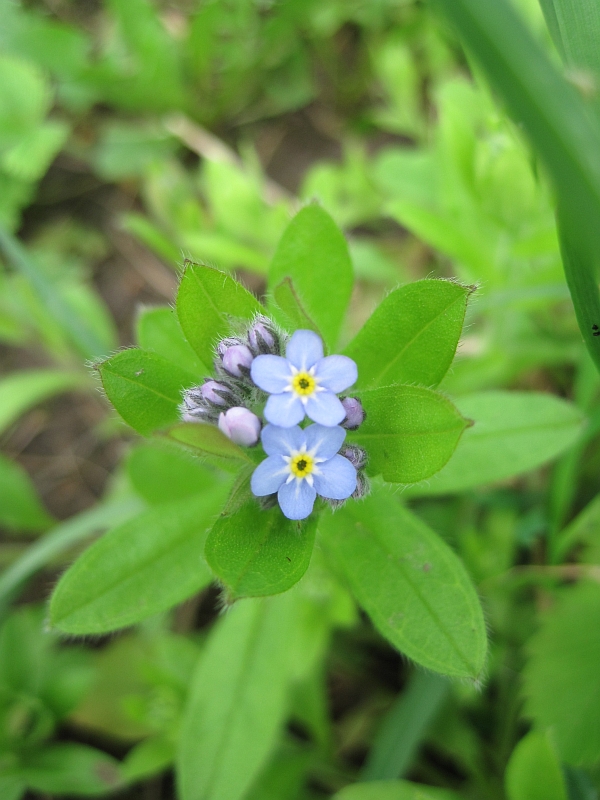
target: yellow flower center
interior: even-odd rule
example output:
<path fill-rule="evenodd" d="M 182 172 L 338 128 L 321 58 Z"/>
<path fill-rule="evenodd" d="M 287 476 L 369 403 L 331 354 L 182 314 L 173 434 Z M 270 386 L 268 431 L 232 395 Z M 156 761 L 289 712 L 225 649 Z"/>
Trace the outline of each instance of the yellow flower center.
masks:
<path fill-rule="evenodd" d="M 314 468 L 314 459 L 307 453 L 303 452 L 293 456 L 290 465 L 291 472 L 298 478 L 303 478 L 311 474 Z"/>
<path fill-rule="evenodd" d="M 312 394 L 316 388 L 316 381 L 314 377 L 307 372 L 299 372 L 292 378 L 292 388 L 298 395 L 307 396 Z"/>

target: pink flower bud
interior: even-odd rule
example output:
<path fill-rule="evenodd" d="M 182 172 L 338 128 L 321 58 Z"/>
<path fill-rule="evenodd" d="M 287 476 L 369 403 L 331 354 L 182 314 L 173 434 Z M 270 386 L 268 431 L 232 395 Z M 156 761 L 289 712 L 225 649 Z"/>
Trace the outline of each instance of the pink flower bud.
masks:
<path fill-rule="evenodd" d="M 244 407 L 234 407 L 219 415 L 218 426 L 223 433 L 235 443 L 244 446 L 253 446 L 258 442 L 261 428 L 261 423 L 258 417 L 248 409 Z"/>
<path fill-rule="evenodd" d="M 347 444 L 342 447 L 339 454 L 351 462 L 355 469 L 360 470 L 367 464 L 367 452 L 362 448 L 352 444 Z"/>
<path fill-rule="evenodd" d="M 229 388 L 223 384 L 209 378 L 199 389 L 204 400 L 211 402 L 216 405 L 224 406 L 228 404 L 226 398 L 231 395 Z"/>
<path fill-rule="evenodd" d="M 365 418 L 365 413 L 361 403 L 357 398 L 351 397 L 346 397 L 341 399 L 342 404 L 346 412 L 346 416 L 340 425 L 349 430 L 355 430 L 361 425 Z"/>
<path fill-rule="evenodd" d="M 239 344 L 226 348 L 222 355 L 223 368 L 230 374 L 239 378 L 243 376 L 243 369 L 248 370 L 253 360 L 253 355 L 249 348 L 243 344 Z"/>

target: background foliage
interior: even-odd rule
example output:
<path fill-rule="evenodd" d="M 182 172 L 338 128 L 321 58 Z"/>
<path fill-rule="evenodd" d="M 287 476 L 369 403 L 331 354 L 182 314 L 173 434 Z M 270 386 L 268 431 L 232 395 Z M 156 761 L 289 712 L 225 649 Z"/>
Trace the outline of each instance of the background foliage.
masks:
<path fill-rule="evenodd" d="M 562 0 L 384 0 L 42 1 L 0 0 L 0 561 L 0 794 L 3 799 L 101 796 L 193 800 L 496 800 L 594 800 L 600 790 L 600 503 L 598 499 L 600 318 L 597 277 L 600 200 L 600 16 L 595 2 Z M 272 597 L 265 597 L 264 570 L 278 555 L 247 534 L 258 511 L 250 503 L 221 518 L 206 541 L 206 564 L 196 557 L 235 477 L 252 466 L 246 452 L 177 425 L 181 390 L 209 372 L 213 338 L 227 329 L 224 310 L 249 319 L 266 297 L 283 327 L 316 329 L 357 361 L 369 422 L 354 435 L 357 443 L 385 418 L 410 457 L 391 462 L 375 447 L 371 468 L 407 486 L 392 494 L 375 478 L 372 497 L 306 527 L 294 541 L 298 569 L 270 573 Z M 408 469 L 440 448 L 411 438 L 428 397 L 427 425 L 438 419 L 450 443 L 432 478 Z M 240 601 L 223 615 L 215 574 Z M 224 547 L 234 539 L 252 571 L 242 570 Z M 176 290 L 184 258 L 227 271 L 189 268 Z M 149 433 L 165 426 L 185 450 Z M 289 534 L 273 515 L 270 542 Z M 194 448 L 219 459 L 217 469 L 190 453 Z M 128 427 L 98 393 L 99 380 Z M 442 565 L 431 594 L 428 564 Z M 394 381 L 410 384 L 401 394 L 384 389 Z M 57 631 L 96 636 L 61 639 Z"/>

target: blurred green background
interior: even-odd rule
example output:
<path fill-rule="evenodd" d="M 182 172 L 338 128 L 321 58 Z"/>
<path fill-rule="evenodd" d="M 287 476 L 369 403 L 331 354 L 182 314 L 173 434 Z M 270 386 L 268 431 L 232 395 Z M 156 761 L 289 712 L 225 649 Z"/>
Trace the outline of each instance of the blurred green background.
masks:
<path fill-rule="evenodd" d="M 389 799 L 594 800 L 600 787 L 600 508 L 598 500 L 600 409 L 597 374 L 583 343 L 564 276 L 555 216 L 557 178 L 543 146 L 532 148 L 523 134 L 533 127 L 514 123 L 488 85 L 485 64 L 472 57 L 437 7 L 412 0 L 0 0 L 0 567 L 0 797 L 4 800 L 103 795 L 150 800 L 175 799 L 172 764 L 192 667 L 219 612 L 218 590 L 212 587 L 175 611 L 116 636 L 82 643 L 61 642 L 44 628 L 44 602 L 60 572 L 97 532 L 133 516 L 152 492 L 154 449 L 144 444 L 107 408 L 88 363 L 137 341 L 160 352 L 156 326 L 144 324 L 173 298 L 184 257 L 230 270 L 259 296 L 264 291 L 267 266 L 289 218 L 307 201 L 318 199 L 347 235 L 358 280 L 346 337 L 348 341 L 391 287 L 427 276 L 453 277 L 477 286 L 456 360 L 440 389 L 455 396 L 484 389 L 538 390 L 571 399 L 590 420 L 576 444 L 548 466 L 504 482 L 491 469 L 488 486 L 474 489 L 468 479 L 442 493 L 407 489 L 406 502 L 460 553 L 481 595 L 491 636 L 491 655 L 482 687 L 450 682 L 414 669 L 378 635 L 341 587 L 314 586 L 326 596 L 327 624 L 315 623 L 315 667 L 297 685 L 284 730 L 245 800 L 315 800 L 330 797 L 360 778 L 405 778 L 439 788 L 426 794 L 389 794 Z M 600 12 L 590 3 L 514 0 L 521 24 L 597 125 Z M 574 10 L 579 38 L 570 39 L 569 9 Z M 530 448 L 544 448 L 544 420 Z M 187 464 L 173 463 L 174 486 Z"/>

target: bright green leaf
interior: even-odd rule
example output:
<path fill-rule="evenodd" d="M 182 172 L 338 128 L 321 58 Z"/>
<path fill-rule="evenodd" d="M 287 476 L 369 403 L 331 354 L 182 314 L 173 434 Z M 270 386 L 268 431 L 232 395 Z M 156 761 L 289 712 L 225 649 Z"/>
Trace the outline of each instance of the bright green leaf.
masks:
<path fill-rule="evenodd" d="M 182 725 L 178 761 L 178 781 L 181 800 L 241 800 L 264 764 L 276 743 L 278 732 L 284 720 L 288 685 L 293 669 L 293 659 L 290 647 L 294 634 L 297 610 L 297 599 L 293 591 L 275 598 L 241 600 L 232 607 L 212 631 L 191 684 L 191 693 Z"/>
<path fill-rule="evenodd" d="M 214 347 L 219 338 L 228 335 L 237 319 L 249 321 L 263 309 L 254 296 L 232 277 L 214 268 L 189 262 L 181 279 L 176 303 L 177 315 L 182 329 L 189 343 L 204 364 L 212 364 L 214 357 Z"/>
<path fill-rule="evenodd" d="M 333 800 L 460 800 L 460 796 L 447 790 L 406 781 L 370 781 L 366 783 L 357 783 L 346 787 L 334 795 Z"/>
<path fill-rule="evenodd" d="M 411 483 L 430 477 L 444 466 L 451 456 L 463 432 L 469 423 L 446 397 L 429 389 L 405 385 L 396 385 L 358 392 L 366 413 L 366 420 L 358 430 L 350 435 L 351 440 L 366 449 L 369 458 L 368 469 L 371 474 L 382 474 L 385 480 L 392 482 Z"/>
<path fill-rule="evenodd" d="M 139 445 L 130 454 L 127 463 L 127 472 L 134 488 L 149 504 L 154 505 L 195 495 L 212 490 L 218 480 L 215 474 L 204 466 L 197 457 L 167 442 L 153 442 Z"/>
<path fill-rule="evenodd" d="M 453 359 L 462 329 L 467 300 L 472 288 L 446 280 L 421 280 L 394 290 L 380 304 L 344 352 L 357 362 L 360 388 L 383 386 L 393 383 L 414 383 L 430 387 L 436 387 L 445 375 Z"/>
<path fill-rule="evenodd" d="M 307 329 L 312 330 L 321 336 L 320 331 L 303 306 L 297 293 L 291 278 L 287 277 L 273 289 L 273 299 L 282 316 L 280 320 L 285 327 L 292 332 L 299 329 Z"/>
<path fill-rule="evenodd" d="M 155 736 L 143 740 L 130 750 L 122 764 L 122 774 L 128 782 L 138 781 L 152 776 L 164 771 L 172 765 L 175 759 L 175 748 L 173 742 L 165 737 Z"/>
<path fill-rule="evenodd" d="M 253 463 L 248 454 L 240 447 L 233 442 L 216 426 L 199 422 L 197 423 L 182 423 L 172 428 L 167 432 L 170 438 L 184 445 L 199 456 L 217 459 L 218 464 L 224 468 L 238 469 L 241 464 Z"/>
<path fill-rule="evenodd" d="M 231 514 L 221 516 L 210 531 L 205 548 L 205 556 L 208 563 L 227 588 L 231 598 L 277 594 L 290 588 L 305 574 L 309 564 L 314 542 L 315 526 L 313 520 L 303 524 L 286 519 L 278 507 L 268 510 L 262 510 L 255 499 L 251 499 Z"/>
<path fill-rule="evenodd" d="M 524 473 L 549 461 L 575 442 L 582 429 L 582 416 L 575 406 L 553 395 L 530 392 L 489 391 L 467 395 L 456 400 L 456 404 L 463 415 L 474 420 L 474 425 L 467 431 L 447 466 L 426 485 L 411 488 L 407 490 L 410 495 L 435 495 L 461 491 Z"/>
<path fill-rule="evenodd" d="M 303 208 L 294 218 L 285 231 L 271 263 L 269 274 L 269 286 L 272 292 L 287 276 L 292 280 L 300 301 L 309 316 L 319 328 L 327 344 L 331 347 L 335 346 L 350 297 L 353 283 L 353 273 L 346 240 L 329 215 L 318 205 L 312 204 Z"/>
<path fill-rule="evenodd" d="M 524 672 L 525 692 L 527 698 L 526 713 L 535 720 L 536 727 L 551 728 L 561 759 L 571 764 L 592 765 L 600 758 L 600 730 L 597 725 L 600 714 L 600 687 L 598 679 L 598 664 L 600 660 L 600 586 L 594 582 L 584 582 L 574 587 L 564 589 L 553 607 L 544 614 L 541 627 L 528 644 L 530 658 Z"/>
<path fill-rule="evenodd" d="M 133 348 L 118 353 L 97 365 L 106 395 L 122 418 L 138 432 L 145 435 L 174 423 L 180 418 L 179 407 L 182 401 L 182 392 L 198 381 L 193 375 L 153 352 Z"/>
<path fill-rule="evenodd" d="M 137 321 L 137 338 L 139 346 L 143 349 L 153 351 L 190 373 L 197 376 L 199 383 L 201 377 L 209 371 L 200 361 L 184 336 L 174 311 L 170 307 L 142 308 Z"/>
<path fill-rule="evenodd" d="M 537 731 L 532 731 L 521 740 L 513 752 L 507 767 L 505 778 L 506 792 L 509 800 L 567 800 L 567 794 L 560 765 L 554 748 L 548 735 Z"/>
<path fill-rule="evenodd" d="M 434 532 L 381 487 L 363 502 L 349 504 L 336 513 L 323 515 L 319 523 L 324 545 L 340 573 L 344 575 L 358 601 L 371 618 L 375 626 L 393 645 L 410 658 L 429 669 L 447 675 L 479 679 L 485 662 L 487 641 L 482 609 L 475 590 L 460 560 Z"/>
<path fill-rule="evenodd" d="M 0 380 L 0 432 L 5 430 L 24 413 L 37 404 L 59 393 L 85 385 L 84 380 L 80 374 L 53 370 L 32 370 L 15 372 Z"/>
<path fill-rule="evenodd" d="M 115 790 L 123 784 L 118 761 L 101 751 L 83 744 L 65 743 L 46 747 L 37 753 L 28 755 L 22 773 L 28 785 L 39 792 L 54 794 L 64 794 L 82 796 L 99 796 Z"/>
<path fill-rule="evenodd" d="M 44 529 L 53 523 L 53 519 L 43 507 L 27 474 L 21 466 L 0 455 L 0 523 L 11 529 L 28 531 Z"/>
<path fill-rule="evenodd" d="M 62 576 L 52 596 L 50 607 L 51 623 L 62 631 L 75 634 L 100 633 L 125 627 L 177 604 L 198 591 L 210 581 L 210 573 L 204 562 L 203 553 L 206 531 L 224 498 L 224 491 L 214 491 L 209 495 L 185 499 L 155 507 L 110 531 L 88 549 Z"/>

